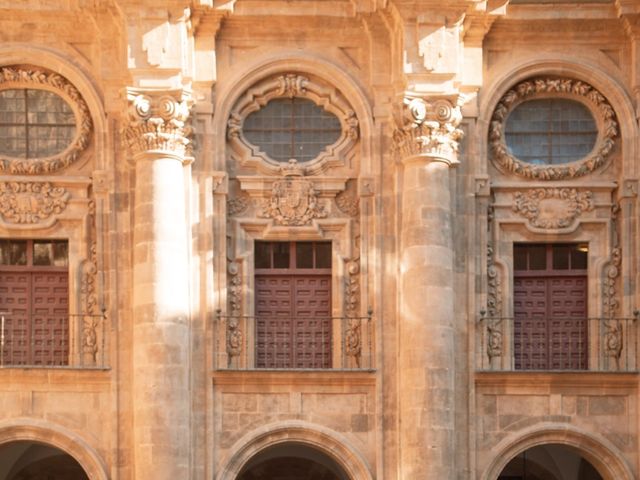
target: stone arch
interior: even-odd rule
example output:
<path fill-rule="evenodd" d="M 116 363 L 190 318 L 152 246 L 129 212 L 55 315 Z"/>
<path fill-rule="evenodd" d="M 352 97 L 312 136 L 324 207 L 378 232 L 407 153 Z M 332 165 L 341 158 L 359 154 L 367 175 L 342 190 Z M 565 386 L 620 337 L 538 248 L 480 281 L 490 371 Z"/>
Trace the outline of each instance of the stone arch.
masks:
<path fill-rule="evenodd" d="M 63 76 L 79 91 L 88 107 L 93 125 L 93 132 L 92 141 L 94 146 L 95 168 L 104 168 L 107 126 L 103 98 L 97 84 L 89 73 L 89 66 L 82 63 L 75 58 L 49 47 L 23 43 L 7 43 L 0 45 L 0 66 L 15 64 L 28 64 L 48 69 Z"/>
<path fill-rule="evenodd" d="M 108 480 L 109 476 L 106 464 L 96 450 L 83 438 L 76 433 L 58 425 L 41 420 L 29 419 L 15 419 L 8 421 L 0 422 L 0 445 L 18 441 L 31 441 L 48 445 L 57 448 L 71 456 L 78 462 L 90 479 L 95 480 Z"/>
<path fill-rule="evenodd" d="M 492 449 L 497 452 L 480 478 L 484 480 L 496 480 L 511 459 L 530 448 L 546 444 L 560 444 L 573 448 L 595 467 L 605 480 L 631 480 L 635 478 L 629 466 L 619 451 L 611 442 L 596 434 L 582 430 L 570 425 L 557 423 L 544 423 L 529 428 L 509 436 Z"/>
<path fill-rule="evenodd" d="M 623 80 L 611 73 L 611 69 L 591 58 L 580 58 L 578 63 L 575 57 L 567 54 L 550 52 L 502 62 L 494 67 L 491 72 L 492 79 L 483 87 L 480 98 L 478 123 L 482 158 L 488 158 L 488 145 L 487 141 L 490 123 L 494 109 L 502 97 L 511 87 L 528 78 L 539 75 L 573 76 L 580 80 L 586 81 L 605 96 L 613 108 L 618 118 L 622 144 L 623 171 L 631 176 L 632 162 L 623 160 L 634 158 L 636 143 L 632 141 L 637 131 L 633 102 L 625 88 Z"/>
<path fill-rule="evenodd" d="M 246 463 L 250 461 L 254 456 L 268 448 L 286 443 L 297 443 L 317 450 L 336 462 L 352 480 L 373 480 L 370 467 L 365 459 L 345 436 L 327 428 L 301 421 L 288 421 L 280 423 L 266 425 L 246 434 L 231 447 L 229 456 L 220 464 L 224 466 L 215 478 L 219 480 L 235 480 Z"/>
<path fill-rule="evenodd" d="M 216 96 L 219 100 L 215 108 L 213 132 L 226 132 L 228 119 L 231 111 L 240 96 L 254 84 L 265 78 L 279 73 L 292 72 L 317 76 L 338 89 L 348 100 L 355 113 L 359 123 L 361 152 L 361 171 L 372 171 L 375 164 L 371 155 L 372 149 L 371 141 L 373 133 L 373 117 L 370 104 L 360 84 L 343 69 L 334 63 L 318 55 L 312 54 L 302 54 L 292 51 L 284 51 L 275 56 L 271 56 L 249 63 L 243 63 L 223 82 L 223 86 Z M 217 164 L 213 169 L 223 169 L 225 154 L 226 142 L 218 142 L 215 147 Z"/>

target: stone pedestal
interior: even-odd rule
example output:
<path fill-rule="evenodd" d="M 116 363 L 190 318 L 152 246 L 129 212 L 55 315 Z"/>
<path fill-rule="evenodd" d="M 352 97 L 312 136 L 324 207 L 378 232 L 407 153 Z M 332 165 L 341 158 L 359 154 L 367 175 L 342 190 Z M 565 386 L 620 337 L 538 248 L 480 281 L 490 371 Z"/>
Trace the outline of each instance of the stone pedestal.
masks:
<path fill-rule="evenodd" d="M 454 440 L 454 335 L 453 327 L 454 301 L 453 251 L 450 184 L 451 166 L 456 163 L 459 111 L 446 99 L 430 103 L 414 98 L 405 106 L 405 124 L 395 134 L 396 145 L 400 153 L 403 166 L 403 177 L 401 198 L 400 305 L 399 317 L 400 327 L 400 426 L 401 478 L 405 480 L 454 478 L 455 447 Z"/>
<path fill-rule="evenodd" d="M 135 480 L 190 478 L 190 427 L 188 249 L 183 164 L 188 143 L 185 121 L 188 114 L 188 104 L 183 91 L 143 92 L 131 89 L 128 93 L 131 102 L 130 122 L 124 134 L 135 164 L 133 299 L 133 399 L 134 476 Z"/>

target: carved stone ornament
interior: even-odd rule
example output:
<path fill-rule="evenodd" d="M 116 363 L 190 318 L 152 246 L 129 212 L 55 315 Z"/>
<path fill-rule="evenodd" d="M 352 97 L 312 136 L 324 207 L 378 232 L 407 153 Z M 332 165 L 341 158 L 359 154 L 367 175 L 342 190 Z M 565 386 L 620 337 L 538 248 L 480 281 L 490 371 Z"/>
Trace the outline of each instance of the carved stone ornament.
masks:
<path fill-rule="evenodd" d="M 191 129 L 187 122 L 192 104 L 190 93 L 184 89 L 164 91 L 145 90 L 130 88 L 127 92 L 129 102 L 128 123 L 123 131 L 123 144 L 130 149 L 134 156 L 154 151 L 178 156 L 183 158 L 191 154 Z"/>
<path fill-rule="evenodd" d="M 18 224 L 36 224 L 48 219 L 51 215 L 62 213 L 66 208 L 70 195 L 63 187 L 54 187 L 50 182 L 29 182 L 15 181 L 13 182 L 0 182 L 0 213 L 5 221 Z"/>
<path fill-rule="evenodd" d="M 359 198 L 356 192 L 352 188 L 348 188 L 348 189 L 341 192 L 336 195 L 335 200 L 337 206 L 340 211 L 345 214 L 351 217 L 357 217 L 360 211 Z"/>
<path fill-rule="evenodd" d="M 462 138 L 463 132 L 458 127 L 462 119 L 460 108 L 447 99 L 438 99 L 432 102 L 419 98 L 405 98 L 403 106 L 400 127 L 395 130 L 393 137 L 395 148 L 400 154 L 403 161 L 420 157 L 441 161 L 451 165 L 459 163 L 457 159 L 457 154 L 459 146 L 458 141 Z"/>
<path fill-rule="evenodd" d="M 490 361 L 495 357 L 501 357 L 503 354 L 502 309 L 502 287 L 500 274 L 494 262 L 493 246 L 489 244 L 487 250 L 487 266 L 488 288 L 487 302 L 488 312 L 488 317 L 486 321 L 486 348 L 487 355 Z"/>
<path fill-rule="evenodd" d="M 521 192 L 514 193 L 513 211 L 526 218 L 532 226 L 544 229 L 557 229 L 569 227 L 583 212 L 593 211 L 594 207 L 592 191 L 579 191 L 573 188 L 539 188 Z"/>
<path fill-rule="evenodd" d="M 617 296 L 616 287 L 617 280 L 620 275 L 621 259 L 621 248 L 617 246 L 613 248 L 608 264 L 605 268 L 605 275 L 603 283 L 603 302 L 604 330 L 603 345 L 605 355 L 612 358 L 618 370 L 620 367 L 620 360 L 624 344 L 623 329 L 620 319 L 615 318 L 620 303 Z"/>
<path fill-rule="evenodd" d="M 318 78 L 290 72 L 271 76 L 255 84 L 237 101 L 230 114 L 227 124 L 227 138 L 232 151 L 243 166 L 253 167 L 265 174 L 277 174 L 282 163 L 270 158 L 256 146 L 252 145 L 243 135 L 243 123 L 250 114 L 262 108 L 270 101 L 277 98 L 289 98 L 298 97 L 310 100 L 336 116 L 342 124 L 342 133 L 336 142 L 329 146 L 314 159 L 304 163 L 309 173 L 314 174 L 322 172 L 332 166 L 343 166 L 347 151 L 353 147 L 359 136 L 359 123 L 355 113 L 344 96 L 334 87 Z"/>
<path fill-rule="evenodd" d="M 240 327 L 240 317 L 242 313 L 242 285 L 240 263 L 236 261 L 229 260 L 227 269 L 228 275 L 228 293 L 229 310 L 231 314 L 227 319 L 226 328 L 226 348 L 229 367 L 234 357 L 238 357 L 242 353 L 243 333 Z"/>
<path fill-rule="evenodd" d="M 250 204 L 250 196 L 245 192 L 240 192 L 237 196 L 229 198 L 227 202 L 227 215 L 232 216 L 238 215 L 245 212 L 248 208 Z"/>
<path fill-rule="evenodd" d="M 357 367 L 360 367 L 360 362 L 362 350 L 362 320 L 359 316 L 360 296 L 360 283 L 359 278 L 360 268 L 359 263 L 360 259 L 356 258 L 347 262 L 346 267 L 347 274 L 345 280 L 345 310 L 347 318 L 347 325 L 345 335 L 345 348 L 346 354 L 354 358 Z"/>
<path fill-rule="evenodd" d="M 264 200 L 261 212 L 258 215 L 263 218 L 273 218 L 275 225 L 288 226 L 298 226 L 309 225 L 313 219 L 327 217 L 327 212 L 317 196 L 316 191 L 312 182 L 302 177 L 300 171 L 295 171 L 295 161 L 290 164 L 289 169 L 284 169 L 286 177 L 273 183 L 270 198 Z"/>
<path fill-rule="evenodd" d="M 601 93 L 585 82 L 566 78 L 538 78 L 519 83 L 505 94 L 496 107 L 490 124 L 489 139 L 493 160 L 497 167 L 507 172 L 530 179 L 551 180 L 558 180 L 578 177 L 591 173 L 604 165 L 615 144 L 614 140 L 618 134 L 618 125 L 613 108 Z M 506 120 L 512 110 L 523 101 L 538 98 L 549 98 L 551 97 L 574 98 L 590 106 L 590 111 L 597 116 L 600 130 L 596 146 L 591 154 L 582 160 L 560 165 L 536 165 L 527 163 L 517 159 L 506 145 L 504 134 Z"/>
<path fill-rule="evenodd" d="M 66 149 L 56 155 L 40 158 L 15 158 L 0 156 L 0 172 L 15 174 L 27 174 L 31 175 L 51 173 L 65 168 L 77 161 L 80 155 L 89 145 L 93 126 L 89 110 L 84 100 L 77 89 L 66 79 L 57 73 L 35 68 L 26 68 L 14 66 L 0 68 L 0 90 L 25 88 L 51 91 L 64 99 L 73 109 L 76 119 L 76 135 Z"/>

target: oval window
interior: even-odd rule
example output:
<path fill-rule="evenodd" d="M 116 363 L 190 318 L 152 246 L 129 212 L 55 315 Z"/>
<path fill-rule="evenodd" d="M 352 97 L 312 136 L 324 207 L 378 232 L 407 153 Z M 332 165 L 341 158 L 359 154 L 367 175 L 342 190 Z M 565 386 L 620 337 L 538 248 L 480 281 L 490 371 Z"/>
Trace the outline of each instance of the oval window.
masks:
<path fill-rule="evenodd" d="M 559 98 L 550 98 L 525 101 L 514 109 L 506 120 L 505 133 L 506 144 L 514 156 L 524 162 L 543 165 L 568 163 L 579 160 L 587 156 L 595 146 L 598 135 L 597 125 L 590 110 L 580 102 Z"/>
<path fill-rule="evenodd" d="M 0 155 L 15 158 L 37 158 L 48 157 L 61 153 L 70 145 L 76 135 L 76 120 L 74 112 L 68 103 L 60 96 L 50 91 L 37 89 L 9 89 L 0 91 Z"/>
<path fill-rule="evenodd" d="M 315 158 L 327 147 L 335 143 L 340 137 L 342 133 L 342 127 L 339 119 L 310 100 L 295 97 L 293 98 L 280 98 L 272 100 L 259 110 L 251 114 L 245 119 L 243 127 L 243 134 L 245 138 L 272 159 L 279 162 L 286 162 L 293 158 L 300 162 L 310 161 Z"/>

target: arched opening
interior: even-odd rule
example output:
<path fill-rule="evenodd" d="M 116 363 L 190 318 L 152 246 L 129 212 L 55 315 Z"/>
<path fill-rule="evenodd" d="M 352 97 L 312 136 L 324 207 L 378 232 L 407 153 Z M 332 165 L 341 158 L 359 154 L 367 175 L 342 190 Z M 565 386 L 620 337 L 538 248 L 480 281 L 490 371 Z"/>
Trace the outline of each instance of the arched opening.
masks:
<path fill-rule="evenodd" d="M 263 450 L 253 457 L 242 469 L 236 480 L 257 480 L 262 479 L 297 480 L 302 478 L 310 480 L 349 480 L 349 477 L 337 463 L 327 455 L 311 447 L 296 443 L 283 443 Z"/>
<path fill-rule="evenodd" d="M 89 480 L 89 477 L 77 460 L 62 450 L 45 444 L 31 441 L 14 441 L 0 446 L 0 480 Z"/>
<path fill-rule="evenodd" d="M 545 444 L 530 448 L 518 454 L 508 463 L 499 476 L 497 480 L 603 480 L 603 478 L 592 464 L 581 455 L 576 449 L 560 444 Z"/>

